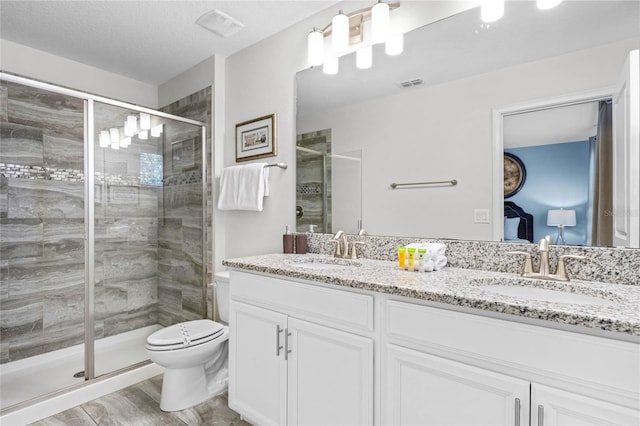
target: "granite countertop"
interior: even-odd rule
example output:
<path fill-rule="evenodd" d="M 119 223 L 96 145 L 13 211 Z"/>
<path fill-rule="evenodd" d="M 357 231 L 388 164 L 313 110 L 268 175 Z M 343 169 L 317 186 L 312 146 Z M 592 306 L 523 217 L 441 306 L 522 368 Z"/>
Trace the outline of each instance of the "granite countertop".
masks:
<path fill-rule="evenodd" d="M 447 267 L 435 272 L 411 272 L 399 269 L 396 262 L 366 259 L 348 260 L 336 259 L 331 256 L 314 254 L 299 255 L 293 254 L 269 254 L 224 260 L 222 264 L 230 268 L 270 274 L 402 296 L 470 308 L 582 327 L 586 327 L 585 331 L 600 330 L 636 340 L 640 335 L 640 286 L 614 284 L 591 281 L 578 281 L 562 282 L 525 278 L 513 274 Z M 580 303 L 561 301 L 556 297 L 550 302 L 548 295 L 567 296 L 567 292 L 581 299 Z M 515 288 L 522 291 L 522 287 L 533 288 L 535 299 L 525 295 L 506 295 Z M 301 263 L 318 264 L 318 268 L 301 267 Z M 339 269 L 334 269 L 329 264 L 333 264 L 346 265 Z"/>

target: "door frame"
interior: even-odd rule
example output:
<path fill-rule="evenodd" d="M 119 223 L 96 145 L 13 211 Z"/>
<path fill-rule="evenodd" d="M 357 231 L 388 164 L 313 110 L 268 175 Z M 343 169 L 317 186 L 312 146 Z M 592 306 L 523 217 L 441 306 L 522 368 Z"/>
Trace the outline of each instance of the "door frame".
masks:
<path fill-rule="evenodd" d="M 502 242 L 504 234 L 503 223 L 504 211 L 503 172 L 504 132 L 504 117 L 517 114 L 580 104 L 590 102 L 612 99 L 615 93 L 615 85 L 603 88 L 571 93 L 566 95 L 530 100 L 498 107 L 492 108 L 492 168 L 493 172 L 492 183 L 492 240 Z"/>

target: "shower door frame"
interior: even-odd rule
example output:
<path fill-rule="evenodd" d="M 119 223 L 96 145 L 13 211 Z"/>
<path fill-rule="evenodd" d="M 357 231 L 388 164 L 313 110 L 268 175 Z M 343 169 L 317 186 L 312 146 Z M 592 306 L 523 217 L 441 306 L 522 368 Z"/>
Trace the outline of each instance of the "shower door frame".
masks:
<path fill-rule="evenodd" d="M 202 197 L 202 306 L 203 318 L 207 318 L 207 187 L 207 159 L 206 126 L 203 122 L 177 116 L 152 109 L 60 86 L 16 75 L 0 72 L 0 79 L 19 84 L 77 98 L 84 100 L 84 169 L 85 253 L 85 292 L 84 309 L 85 315 L 84 362 L 85 366 L 84 373 L 85 381 L 95 380 L 95 337 L 94 333 L 95 311 L 95 266 L 94 262 L 95 234 L 95 195 L 94 191 L 95 177 L 94 103 L 98 102 L 118 107 L 136 111 L 201 127 L 202 181 L 201 193 Z M 151 362 L 147 360 L 103 375 L 108 376 L 128 371 Z M 35 398 L 35 400 L 45 399 L 56 392 Z M 20 406 L 31 401 L 25 401 L 16 405 Z"/>

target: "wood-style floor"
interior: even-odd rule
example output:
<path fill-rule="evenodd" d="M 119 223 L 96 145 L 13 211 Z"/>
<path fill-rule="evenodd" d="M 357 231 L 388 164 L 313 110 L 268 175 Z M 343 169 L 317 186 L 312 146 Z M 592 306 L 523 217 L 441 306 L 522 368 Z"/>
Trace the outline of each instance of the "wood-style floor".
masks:
<path fill-rule="evenodd" d="M 158 376 L 153 378 L 70 409 L 32 424 L 39 426 L 93 426 L 97 425 L 156 426 L 183 426 L 188 425 L 237 426 L 249 424 L 240 419 L 239 415 L 228 408 L 227 394 L 224 393 L 194 407 L 173 413 L 167 413 L 160 410 L 159 406 L 162 376 Z"/>

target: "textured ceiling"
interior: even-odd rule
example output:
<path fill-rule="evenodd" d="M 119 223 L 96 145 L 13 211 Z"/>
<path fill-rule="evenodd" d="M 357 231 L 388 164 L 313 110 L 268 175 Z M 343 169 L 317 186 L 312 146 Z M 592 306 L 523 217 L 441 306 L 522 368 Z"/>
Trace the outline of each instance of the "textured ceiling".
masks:
<path fill-rule="evenodd" d="M 92 1 L 62 1 L 0 0 L 0 38 L 4 39 L 155 85 L 163 83 L 215 54 L 227 56 L 274 34 L 336 3 L 328 0 L 262 1 L 237 0 L 233 1 L 116 1 L 112 0 Z M 240 32 L 227 38 L 223 38 L 197 25 L 196 20 L 202 15 L 217 8 L 246 25 Z"/>

